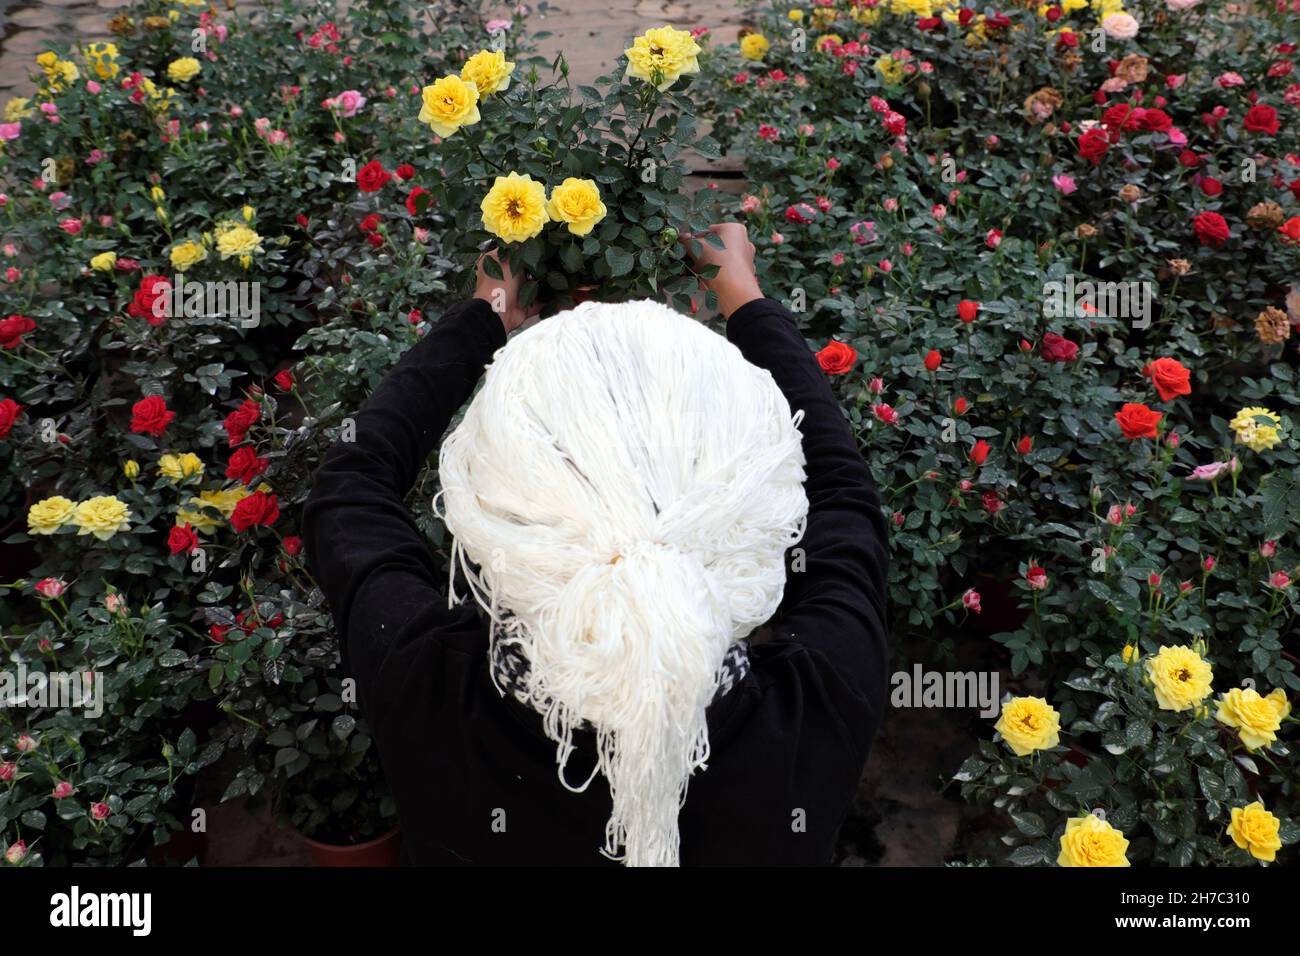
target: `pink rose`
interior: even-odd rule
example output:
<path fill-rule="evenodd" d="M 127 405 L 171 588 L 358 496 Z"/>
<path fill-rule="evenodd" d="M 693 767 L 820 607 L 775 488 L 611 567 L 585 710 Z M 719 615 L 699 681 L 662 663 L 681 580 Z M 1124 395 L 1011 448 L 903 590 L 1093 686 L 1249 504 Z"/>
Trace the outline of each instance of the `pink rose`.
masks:
<path fill-rule="evenodd" d="M 39 581 L 34 587 L 37 593 L 46 598 L 53 599 L 60 597 L 65 591 L 67 584 L 61 579 L 48 577 Z"/>

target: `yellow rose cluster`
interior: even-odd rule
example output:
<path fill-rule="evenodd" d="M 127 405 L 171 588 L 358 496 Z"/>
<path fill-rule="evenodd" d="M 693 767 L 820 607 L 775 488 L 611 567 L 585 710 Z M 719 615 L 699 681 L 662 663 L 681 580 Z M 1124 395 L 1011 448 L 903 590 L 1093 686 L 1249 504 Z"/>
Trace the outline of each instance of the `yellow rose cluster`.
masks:
<path fill-rule="evenodd" d="M 1281 419 L 1277 414 L 1266 408 L 1253 406 L 1241 409 L 1229 423 L 1236 436 L 1236 441 L 1257 452 L 1272 448 L 1282 441 Z"/>
<path fill-rule="evenodd" d="M 507 91 L 516 64 L 505 60 L 504 52 L 483 50 L 469 57 L 459 74 L 440 78 L 421 90 L 422 105 L 418 120 L 427 124 L 439 136 L 448 137 L 464 126 L 475 125 L 481 118 L 478 106 L 481 97 Z"/>
<path fill-rule="evenodd" d="M 598 188 L 592 180 L 569 177 L 552 189 L 548 199 L 544 184 L 533 180 L 530 175 L 512 172 L 505 176 L 498 176 L 481 204 L 483 226 L 495 236 L 507 243 L 521 242 L 539 235 L 545 223 L 552 221 L 565 223 L 570 233 L 577 236 L 585 236 L 608 214 Z"/>
<path fill-rule="evenodd" d="M 36 61 L 45 75 L 47 89 L 51 92 L 61 92 L 64 88 L 79 79 L 80 73 L 75 63 L 61 59 L 54 52 L 46 51 L 36 56 Z"/>
<path fill-rule="evenodd" d="M 132 515 L 127 505 L 115 496 L 95 496 L 77 503 L 62 496 L 54 496 L 37 502 L 30 507 L 28 513 L 28 532 L 33 535 L 52 535 L 67 525 L 78 527 L 78 535 L 93 535 L 100 540 L 107 541 L 119 532 L 128 529 Z"/>

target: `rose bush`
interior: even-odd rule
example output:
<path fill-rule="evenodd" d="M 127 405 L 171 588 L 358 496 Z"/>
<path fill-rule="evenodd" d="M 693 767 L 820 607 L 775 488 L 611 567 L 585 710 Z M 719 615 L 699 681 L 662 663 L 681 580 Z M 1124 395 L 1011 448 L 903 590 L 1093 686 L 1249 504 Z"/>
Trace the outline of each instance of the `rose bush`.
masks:
<path fill-rule="evenodd" d="M 1015 684 L 996 731 L 956 775 L 968 797 L 1007 810 L 1012 863 L 1245 862 L 1237 820 L 1254 799 L 1283 845 L 1297 840 L 1294 729 L 1285 701 L 1300 687 L 1295 633 L 1298 505 L 1294 328 L 1300 299 L 1293 287 L 1300 206 L 1300 87 L 1294 76 L 1294 8 L 1248 12 L 1212 3 L 1061 2 L 992 11 L 927 0 L 762 6 L 735 47 L 719 47 L 707 70 L 718 139 L 744 155 L 750 187 L 736 209 L 750 224 L 767 288 L 800 315 L 878 479 L 893 526 L 891 582 L 895 634 L 943 653 L 992 637 Z M 1241 692 L 1242 681 L 1258 686 L 1270 739 L 1253 747 L 1217 701 Z M 1174 646 L 1203 663 L 1176 669 L 1198 700 L 1158 675 Z M 1116 282 L 1131 299 L 1085 294 L 1083 283 Z M 990 627 L 978 617 L 992 598 L 1002 612 Z M 1099 807 L 1109 828 L 1073 821 Z"/>

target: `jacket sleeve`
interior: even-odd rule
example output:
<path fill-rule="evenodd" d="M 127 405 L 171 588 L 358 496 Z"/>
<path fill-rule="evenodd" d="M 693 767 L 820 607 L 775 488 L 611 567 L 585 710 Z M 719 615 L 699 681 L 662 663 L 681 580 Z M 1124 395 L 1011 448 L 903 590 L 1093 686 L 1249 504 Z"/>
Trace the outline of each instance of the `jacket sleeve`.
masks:
<path fill-rule="evenodd" d="M 886 608 L 888 557 L 886 529 L 878 492 L 838 402 L 788 309 L 771 299 L 758 299 L 738 308 L 728 321 L 727 336 L 751 363 L 768 370 L 794 410 L 805 412 L 800 427 L 806 460 L 806 490 L 810 507 L 805 536 L 787 557 L 788 573 L 784 596 L 773 627 L 773 639 L 795 641 L 820 652 L 854 693 L 880 708 L 888 682 L 889 653 Z"/>
<path fill-rule="evenodd" d="M 482 300 L 471 300 L 451 308 L 424 338 L 401 359 L 354 417 L 354 441 L 336 441 L 321 463 L 304 509 L 303 532 L 307 561 L 331 608 L 343 650 L 345 668 L 356 677 L 362 692 L 374 701 L 376 685 L 396 678 L 435 642 L 465 643 L 482 638 L 483 630 L 470 606 L 449 609 L 431 551 L 404 500 L 454 415 L 472 393 L 486 365 L 507 337 L 501 319 Z"/>

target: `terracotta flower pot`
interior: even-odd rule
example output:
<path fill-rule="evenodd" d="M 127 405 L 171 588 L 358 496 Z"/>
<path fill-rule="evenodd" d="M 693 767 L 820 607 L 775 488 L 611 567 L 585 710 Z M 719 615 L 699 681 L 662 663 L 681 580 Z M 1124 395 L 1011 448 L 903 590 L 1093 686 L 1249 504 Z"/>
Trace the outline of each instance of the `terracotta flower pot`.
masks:
<path fill-rule="evenodd" d="M 302 838 L 317 866 L 324 867 L 398 867 L 401 845 L 401 834 L 399 826 L 375 839 L 359 844 L 344 846 L 323 843 L 304 836 Z"/>

